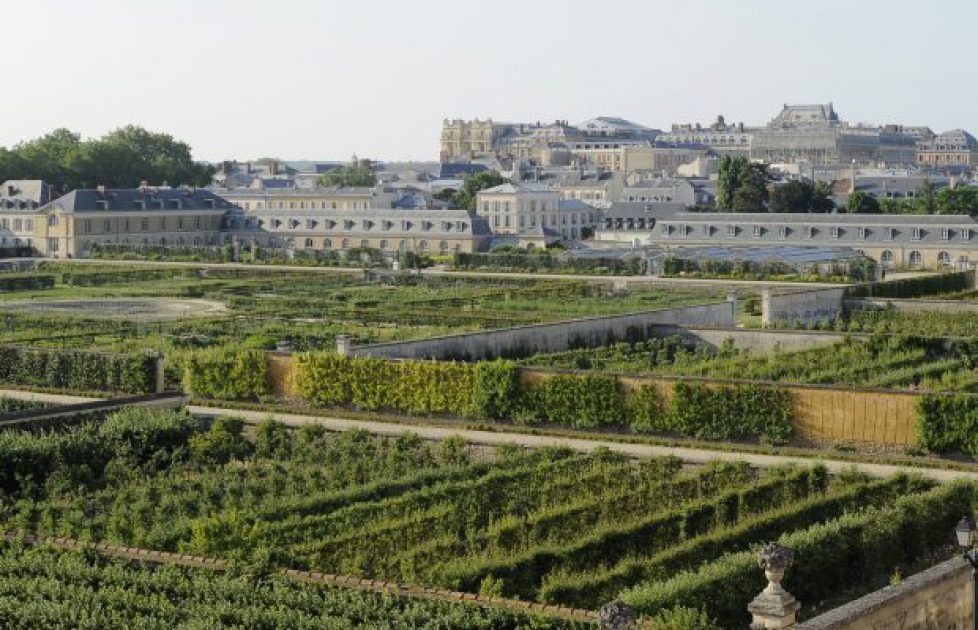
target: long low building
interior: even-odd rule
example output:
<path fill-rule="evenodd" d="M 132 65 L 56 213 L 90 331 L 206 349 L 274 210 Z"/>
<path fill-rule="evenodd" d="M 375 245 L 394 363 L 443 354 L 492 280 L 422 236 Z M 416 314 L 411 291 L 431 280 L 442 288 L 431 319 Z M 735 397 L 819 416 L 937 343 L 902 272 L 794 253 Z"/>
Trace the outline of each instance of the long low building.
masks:
<path fill-rule="evenodd" d="M 792 245 L 849 247 L 874 259 L 885 268 L 973 268 L 978 260 L 978 221 L 968 215 L 885 215 L 746 213 L 703 213 L 680 211 L 674 204 L 613 204 L 595 234 L 595 244 L 612 246 L 626 244 L 633 247 L 655 246 L 659 247 L 709 245 L 738 246 L 777 246 Z"/>
<path fill-rule="evenodd" d="M 34 180 L 10 180 L 0 189 L 0 247 L 30 247 L 40 255 L 55 258 L 83 258 L 89 256 L 94 245 L 173 247 L 216 247 L 236 242 L 244 246 L 254 244 L 270 248 L 324 251 L 370 248 L 393 254 L 408 251 L 446 254 L 478 251 L 488 246 L 492 234 L 486 219 L 470 216 L 466 210 L 426 210 L 392 208 L 388 197 L 376 198 L 364 190 L 324 191 L 310 194 L 238 195 L 235 203 L 211 190 L 144 186 L 136 189 L 109 189 L 104 187 L 73 191 L 55 199 L 45 183 Z"/>
<path fill-rule="evenodd" d="M 225 240 L 236 239 L 242 246 L 253 242 L 263 247 L 323 251 L 363 248 L 376 249 L 389 254 L 409 251 L 421 253 L 448 254 L 459 252 L 469 253 L 481 250 L 489 241 L 492 232 L 484 218 L 470 216 L 466 210 L 409 210 L 373 208 L 364 210 L 301 209 L 253 208 L 246 210 L 237 205 L 225 218 Z"/>

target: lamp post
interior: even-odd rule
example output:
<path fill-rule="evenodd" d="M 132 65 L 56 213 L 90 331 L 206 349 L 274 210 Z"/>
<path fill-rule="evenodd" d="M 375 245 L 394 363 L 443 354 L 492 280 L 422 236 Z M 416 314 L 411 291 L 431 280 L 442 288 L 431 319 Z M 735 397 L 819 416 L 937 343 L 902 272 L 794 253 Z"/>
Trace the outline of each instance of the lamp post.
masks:
<path fill-rule="evenodd" d="M 978 553 L 973 548 L 975 540 L 975 525 L 966 514 L 955 527 L 955 533 L 958 545 L 962 553 L 963 558 L 972 566 L 973 585 L 973 600 L 972 627 L 976 630 L 978 630 Z"/>

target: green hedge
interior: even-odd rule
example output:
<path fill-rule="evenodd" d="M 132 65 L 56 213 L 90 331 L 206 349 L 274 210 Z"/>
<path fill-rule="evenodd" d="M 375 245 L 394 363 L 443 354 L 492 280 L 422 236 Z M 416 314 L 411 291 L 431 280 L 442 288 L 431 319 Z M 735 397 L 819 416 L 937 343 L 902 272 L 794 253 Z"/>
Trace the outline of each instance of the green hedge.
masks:
<path fill-rule="evenodd" d="M 961 452 L 978 457 L 978 396 L 966 394 L 925 394 L 918 399 L 917 407 L 918 411 L 917 432 L 919 445 L 929 451 L 938 453 Z"/>
<path fill-rule="evenodd" d="M 220 399 L 257 399 L 270 394 L 269 367 L 265 353 L 259 350 L 245 350 L 233 351 L 218 348 L 192 353 L 185 363 L 182 383 L 185 390 L 197 395 Z"/>
<path fill-rule="evenodd" d="M 752 516 L 732 525 L 687 540 L 653 555 L 627 559 L 608 569 L 572 574 L 553 574 L 546 578 L 540 593 L 541 601 L 585 608 L 595 608 L 613 599 L 619 591 L 634 584 L 664 580 L 677 573 L 698 566 L 704 558 L 715 558 L 732 551 L 746 549 L 758 541 L 775 539 L 783 533 L 839 517 L 846 512 L 873 506 L 882 507 L 907 492 L 926 490 L 929 486 L 917 480 L 900 475 L 870 483 L 859 483 L 790 503 L 779 509 Z"/>
<path fill-rule="evenodd" d="M 955 481 L 926 493 L 902 497 L 889 507 L 853 513 L 834 520 L 781 536 L 779 542 L 795 552 L 795 561 L 783 581 L 784 587 L 803 602 L 819 602 L 834 596 L 846 588 L 882 581 L 898 567 L 905 567 L 951 543 L 953 527 L 963 514 L 971 513 L 976 488 L 972 482 Z M 665 581 L 644 584 L 622 592 L 620 598 L 644 614 L 652 614 L 677 606 L 686 606 L 705 610 L 713 617 L 723 620 L 725 628 L 742 628 L 748 626 L 747 604 L 767 585 L 753 552 L 741 552 L 727 555 L 706 564 L 697 570 L 680 573 Z"/>
<path fill-rule="evenodd" d="M 473 394 L 475 379 L 475 368 L 473 364 L 449 362 L 391 361 L 372 358 L 346 358 L 330 353 L 302 353 L 294 356 L 294 381 L 296 392 L 307 401 L 319 406 L 349 406 L 366 410 L 392 410 L 412 414 L 448 413 L 459 415 L 470 415 L 473 411 Z"/>
<path fill-rule="evenodd" d="M 541 270 L 620 275 L 644 275 L 647 271 L 646 262 L 637 256 L 623 259 L 602 257 L 594 258 L 577 257 L 566 255 L 554 255 L 550 252 L 541 250 L 537 252 L 454 253 L 453 269 L 470 269 L 491 268 L 505 270 L 514 270 L 537 271 Z"/>
<path fill-rule="evenodd" d="M 6 346 L 0 348 L 0 382 L 13 384 L 84 391 L 124 392 L 135 394 L 144 394 L 154 391 L 156 380 L 156 357 L 144 354 L 107 354 L 94 351 Z"/>
<path fill-rule="evenodd" d="M 660 429 L 704 439 L 735 439 L 751 436 L 759 436 L 762 440 L 774 443 L 783 443 L 791 436 L 791 396 L 787 390 L 752 385 L 711 389 L 701 384 L 675 383 L 669 413 L 662 416 L 664 426 Z"/>
<path fill-rule="evenodd" d="M 133 282 L 148 281 L 155 281 L 180 277 L 197 277 L 197 269 L 144 269 L 130 269 L 90 272 L 64 272 L 61 279 L 66 286 L 90 287 Z"/>
<path fill-rule="evenodd" d="M 55 276 L 51 275 L 32 275 L 0 275 L 0 292 L 7 292 L 27 290 L 48 289 L 55 287 Z"/>
<path fill-rule="evenodd" d="M 970 289 L 973 285 L 974 271 L 962 271 L 933 275 L 879 282 L 851 287 L 847 292 L 848 297 L 860 298 L 865 297 L 892 298 L 898 299 L 905 298 L 911 298 L 948 293 L 953 293 Z"/>
<path fill-rule="evenodd" d="M 370 358 L 346 358 L 330 353 L 305 353 L 294 356 L 295 390 L 300 397 L 317 406 L 347 406 L 367 410 L 387 410 L 411 414 L 447 413 L 465 417 L 508 419 L 521 424 L 547 422 L 579 428 L 630 427 L 635 431 L 657 433 L 665 432 L 710 439 L 739 439 L 752 436 L 773 443 L 785 442 L 791 433 L 791 397 L 788 391 L 774 387 L 736 386 L 714 389 L 677 382 L 670 406 L 664 409 L 654 385 L 647 385 L 628 393 L 616 376 L 587 374 L 555 374 L 528 385 L 521 385 L 517 364 L 502 360 L 473 363 L 398 361 Z"/>

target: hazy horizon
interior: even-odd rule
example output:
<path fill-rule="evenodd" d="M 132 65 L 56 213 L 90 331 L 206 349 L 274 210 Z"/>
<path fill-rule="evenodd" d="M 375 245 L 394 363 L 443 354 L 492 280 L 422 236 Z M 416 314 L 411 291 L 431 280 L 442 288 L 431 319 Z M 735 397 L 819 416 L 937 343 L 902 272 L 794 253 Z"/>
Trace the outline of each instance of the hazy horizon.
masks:
<path fill-rule="evenodd" d="M 192 145 L 197 160 L 276 158 L 291 160 L 346 160 L 352 155 L 390 161 L 436 161 L 442 119 L 476 117 L 529 122 L 565 119 L 572 123 L 596 116 L 618 116 L 667 131 L 671 123 L 710 123 L 721 113 L 730 122 L 758 125 L 768 122 L 785 103 L 833 103 L 841 118 L 854 123 L 928 125 L 938 132 L 955 128 L 978 131 L 970 28 L 975 8 L 962 0 L 944 0 L 931 3 L 830 1 L 802 7 L 766 0 L 727 2 L 610 1 L 606 3 L 501 1 L 490 6 L 434 1 L 418 6 L 386 1 L 347 3 L 294 0 L 271 4 L 238 0 L 176 0 L 152 6 L 116 0 L 97 0 L 77 5 L 66 0 L 34 0 L 5 8 L 6 48 L 18 52 L 5 69 L 6 95 L 0 102 L 0 146 L 9 146 L 65 126 L 90 138 L 130 123 L 165 132 Z"/>

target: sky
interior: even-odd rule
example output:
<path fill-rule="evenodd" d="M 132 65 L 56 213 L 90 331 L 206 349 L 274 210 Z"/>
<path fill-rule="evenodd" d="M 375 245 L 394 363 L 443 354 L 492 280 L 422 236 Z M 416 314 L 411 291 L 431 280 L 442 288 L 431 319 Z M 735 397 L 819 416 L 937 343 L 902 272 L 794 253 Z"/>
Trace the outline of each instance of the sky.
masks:
<path fill-rule="evenodd" d="M 9 146 L 65 126 L 89 138 L 130 123 L 165 132 L 191 144 L 196 159 L 349 159 L 352 154 L 382 160 L 437 159 L 442 119 L 475 117 L 509 121 L 580 121 L 600 115 L 620 116 L 661 130 L 680 122 L 710 123 L 721 113 L 729 123 L 766 124 L 785 103 L 832 103 L 844 121 L 928 125 L 937 131 L 961 127 L 978 133 L 978 86 L 973 32 L 975 0 L 823 0 L 799 3 L 774 0 L 495 0 L 491 2 L 424 0 L 159 0 L 5 0 L 0 16 L 3 26 L 3 95 L 0 99 L 0 146 Z"/>

